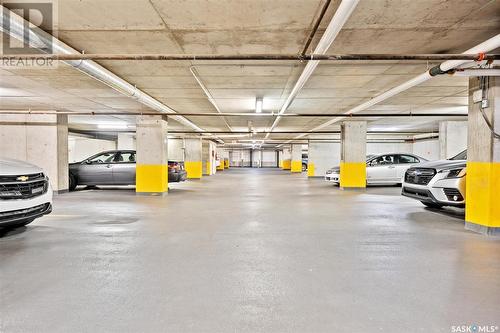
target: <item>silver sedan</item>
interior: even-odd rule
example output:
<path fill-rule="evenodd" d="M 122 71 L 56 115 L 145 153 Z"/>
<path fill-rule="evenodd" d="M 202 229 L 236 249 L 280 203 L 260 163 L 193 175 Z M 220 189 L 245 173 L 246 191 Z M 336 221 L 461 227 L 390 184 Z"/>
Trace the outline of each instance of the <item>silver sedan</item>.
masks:
<path fill-rule="evenodd" d="M 380 185 L 401 184 L 405 173 L 407 169 L 416 164 L 427 161 L 427 160 L 417 155 L 405 153 L 389 153 L 391 154 L 369 155 L 367 157 L 367 184 L 374 185 Z M 327 171 L 325 175 L 325 180 L 333 182 L 335 184 L 340 184 L 340 167 L 336 166 Z"/>
<path fill-rule="evenodd" d="M 116 150 L 99 153 L 80 162 L 69 164 L 69 189 L 74 190 L 77 185 L 135 185 L 136 179 L 136 152 L 133 150 Z M 182 162 L 176 162 L 168 161 L 168 182 L 178 182 L 186 180 L 186 173 Z"/>

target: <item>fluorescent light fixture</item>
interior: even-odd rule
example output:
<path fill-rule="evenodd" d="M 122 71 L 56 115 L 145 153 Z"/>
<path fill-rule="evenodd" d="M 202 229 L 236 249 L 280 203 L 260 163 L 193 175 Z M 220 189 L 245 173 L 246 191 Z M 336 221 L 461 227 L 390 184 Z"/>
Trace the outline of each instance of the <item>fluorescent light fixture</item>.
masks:
<path fill-rule="evenodd" d="M 262 108 L 263 102 L 262 98 L 257 98 L 256 100 L 255 111 L 256 113 L 260 113 L 262 112 Z"/>
<path fill-rule="evenodd" d="M 128 128 L 127 124 L 123 123 L 101 123 L 103 124 L 98 124 L 98 128 L 103 129 L 126 129 Z"/>

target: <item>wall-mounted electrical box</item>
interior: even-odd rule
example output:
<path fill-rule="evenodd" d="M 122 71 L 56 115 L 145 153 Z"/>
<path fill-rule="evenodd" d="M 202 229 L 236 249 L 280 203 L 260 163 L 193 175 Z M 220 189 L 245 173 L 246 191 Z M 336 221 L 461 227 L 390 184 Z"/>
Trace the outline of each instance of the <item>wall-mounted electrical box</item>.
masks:
<path fill-rule="evenodd" d="M 482 100 L 482 90 L 477 90 L 473 92 L 473 103 L 480 103 Z"/>

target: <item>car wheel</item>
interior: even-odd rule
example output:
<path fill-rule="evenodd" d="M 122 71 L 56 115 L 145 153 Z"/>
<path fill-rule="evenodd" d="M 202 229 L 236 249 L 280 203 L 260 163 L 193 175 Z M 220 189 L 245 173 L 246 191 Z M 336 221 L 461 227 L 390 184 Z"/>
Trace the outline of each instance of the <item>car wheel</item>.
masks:
<path fill-rule="evenodd" d="M 431 202 L 426 202 L 422 201 L 422 203 L 426 206 L 430 208 L 442 208 L 443 206 L 439 204 Z"/>
<path fill-rule="evenodd" d="M 74 191 L 76 189 L 77 185 L 76 178 L 73 176 L 75 175 L 69 174 L 69 191 Z"/>

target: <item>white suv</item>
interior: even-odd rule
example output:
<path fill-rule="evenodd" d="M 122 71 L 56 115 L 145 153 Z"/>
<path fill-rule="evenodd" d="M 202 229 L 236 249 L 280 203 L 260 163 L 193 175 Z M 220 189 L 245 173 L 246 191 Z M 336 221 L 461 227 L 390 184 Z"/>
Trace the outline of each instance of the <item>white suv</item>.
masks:
<path fill-rule="evenodd" d="M 14 227 L 26 225 L 30 223 L 35 219 L 51 212 L 52 208 L 52 198 L 53 194 L 49 182 L 48 178 L 44 173 L 42 169 L 34 165 L 18 160 L 0 158 L 0 227 Z"/>
<path fill-rule="evenodd" d="M 402 187 L 402 195 L 421 201 L 424 205 L 434 208 L 439 208 L 445 206 L 465 207 L 466 173 L 466 168 L 467 152 L 466 150 L 450 159 L 424 163 L 419 164 L 407 170 Z"/>

